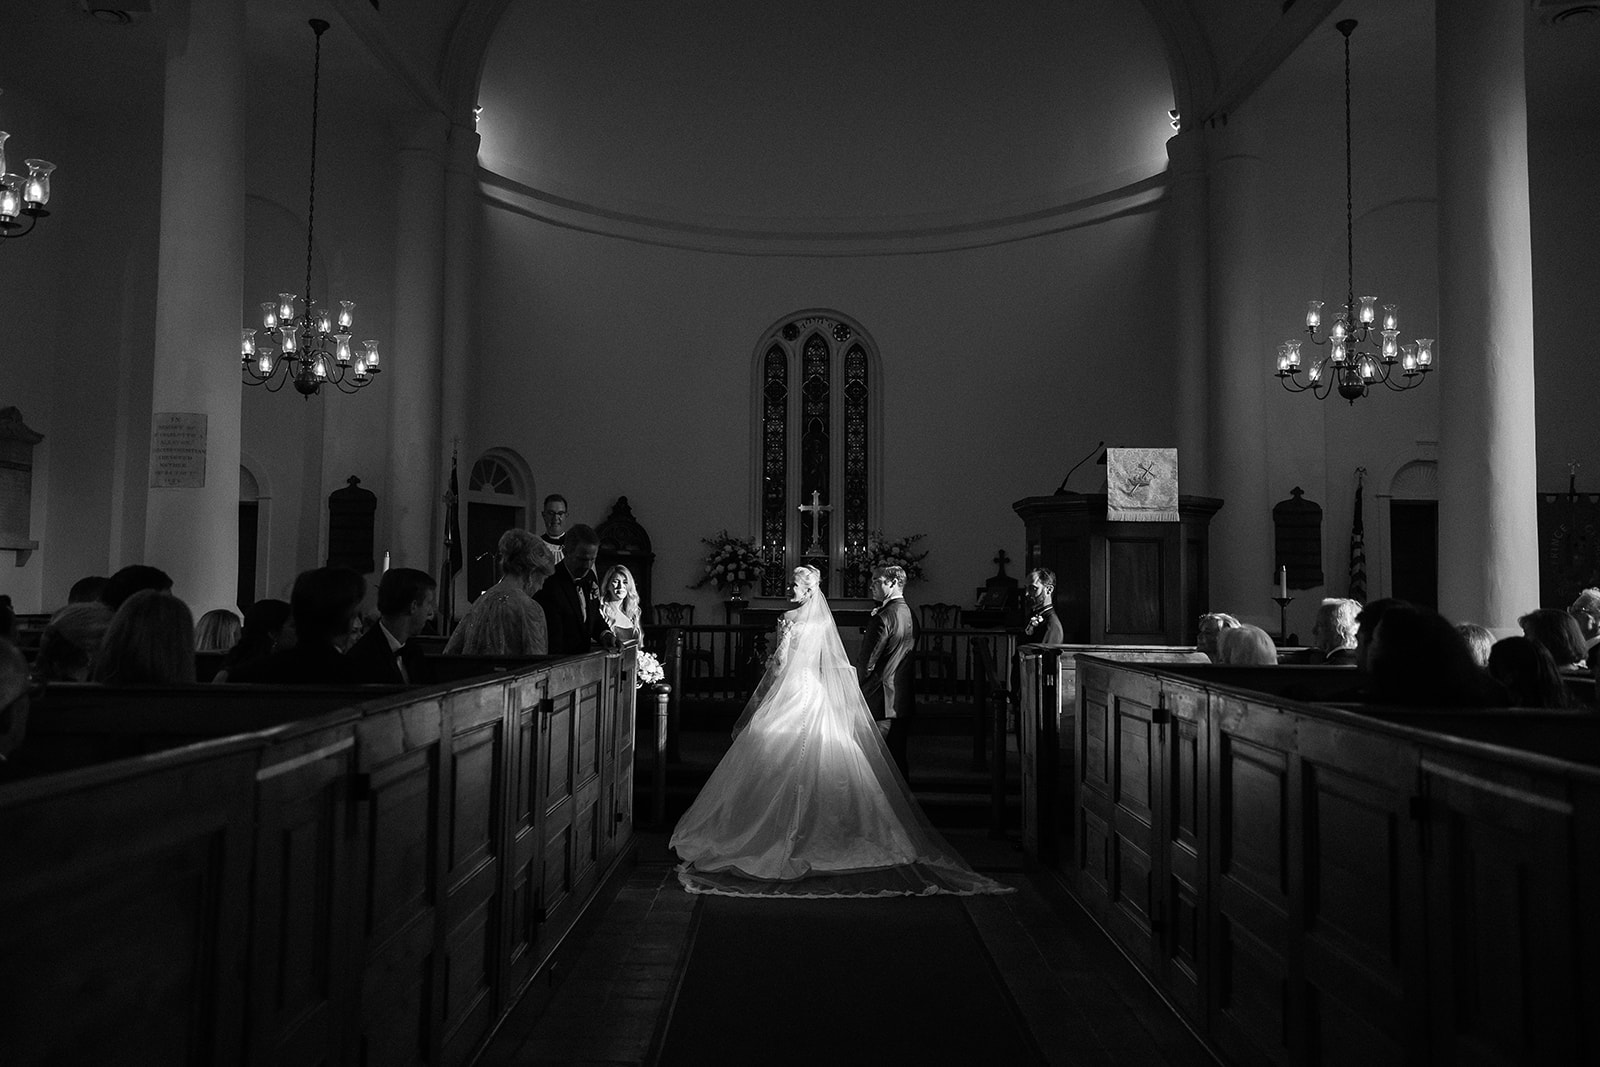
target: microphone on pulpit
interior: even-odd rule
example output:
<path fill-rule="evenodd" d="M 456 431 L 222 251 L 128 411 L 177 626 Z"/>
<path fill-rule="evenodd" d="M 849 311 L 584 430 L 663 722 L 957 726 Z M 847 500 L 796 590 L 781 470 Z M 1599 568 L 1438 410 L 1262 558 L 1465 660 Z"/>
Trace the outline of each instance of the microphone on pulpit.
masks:
<path fill-rule="evenodd" d="M 1079 461 L 1070 469 L 1055 492 L 1055 495 L 1066 495 L 1068 491 L 1066 487 L 1071 475 L 1099 450 L 1105 446 L 1105 441 L 1101 440 Z"/>

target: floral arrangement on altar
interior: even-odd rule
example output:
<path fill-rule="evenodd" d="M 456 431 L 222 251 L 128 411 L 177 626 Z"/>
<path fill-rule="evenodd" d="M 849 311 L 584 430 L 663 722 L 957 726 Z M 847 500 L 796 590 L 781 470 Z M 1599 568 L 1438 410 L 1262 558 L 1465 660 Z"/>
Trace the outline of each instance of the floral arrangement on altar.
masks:
<path fill-rule="evenodd" d="M 899 538 L 888 538 L 880 530 L 869 531 L 868 538 L 859 555 L 859 568 L 863 578 L 870 578 L 872 571 L 880 567 L 899 566 L 905 571 L 908 584 L 925 576 L 925 571 L 922 562 L 929 554 L 927 550 L 916 552 L 912 547 L 926 535 L 921 533 Z"/>
<path fill-rule="evenodd" d="M 765 570 L 760 549 L 753 538 L 736 538 L 724 530 L 712 538 L 702 538 L 703 543 L 710 546 L 706 556 L 705 573 L 691 588 L 697 588 L 710 581 L 718 590 L 731 586 L 737 594 L 746 586 L 759 582 Z"/>
<path fill-rule="evenodd" d="M 661 682 L 664 677 L 664 670 L 658 658 L 654 654 L 640 649 L 636 655 L 636 687 L 643 687 Z"/>

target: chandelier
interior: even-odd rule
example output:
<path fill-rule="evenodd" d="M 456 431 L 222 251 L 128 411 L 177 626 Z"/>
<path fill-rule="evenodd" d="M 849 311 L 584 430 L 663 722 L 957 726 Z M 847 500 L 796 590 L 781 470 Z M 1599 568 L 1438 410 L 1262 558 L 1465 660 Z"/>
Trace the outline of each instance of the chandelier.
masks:
<path fill-rule="evenodd" d="M 1412 342 L 1400 344 L 1396 304 L 1383 304 L 1380 312 L 1377 296 L 1355 297 L 1353 278 L 1353 230 L 1350 37 L 1358 22 L 1348 19 L 1335 24 L 1344 39 L 1347 275 L 1347 299 L 1342 311 L 1335 315 L 1322 336 L 1322 300 L 1309 300 L 1305 316 L 1306 330 L 1312 344 L 1330 346 L 1328 354 L 1306 367 L 1306 382 L 1300 381 L 1302 340 L 1287 339 L 1278 346 L 1275 375 L 1290 392 L 1310 391 L 1320 401 L 1335 391 L 1352 404 L 1377 383 L 1393 391 L 1404 391 L 1419 385 L 1433 368 L 1433 339 L 1419 338 Z"/>
<path fill-rule="evenodd" d="M 56 165 L 41 159 L 28 159 L 23 162 L 28 174 L 22 175 L 8 172 L 4 145 L 10 134 L 0 129 L 0 239 L 20 238 L 30 233 L 40 219 L 51 214 L 45 208 L 50 196 L 50 176 Z M 17 221 L 19 216 L 26 216 L 26 222 Z"/>
<path fill-rule="evenodd" d="M 274 393 L 289 383 L 307 399 L 319 393 L 323 385 L 330 384 L 345 393 L 353 393 L 371 383 L 373 376 L 381 371 L 377 340 L 362 340 L 360 350 L 352 348 L 351 336 L 355 303 L 341 300 L 337 312 L 314 307 L 311 290 L 314 237 L 315 180 L 320 72 L 320 40 L 330 23 L 316 18 L 308 21 L 316 37 L 313 83 L 306 267 L 304 296 L 298 308 L 295 293 L 284 292 L 260 305 L 263 338 L 258 342 L 256 328 L 242 329 L 240 357 L 244 385 L 265 386 Z"/>

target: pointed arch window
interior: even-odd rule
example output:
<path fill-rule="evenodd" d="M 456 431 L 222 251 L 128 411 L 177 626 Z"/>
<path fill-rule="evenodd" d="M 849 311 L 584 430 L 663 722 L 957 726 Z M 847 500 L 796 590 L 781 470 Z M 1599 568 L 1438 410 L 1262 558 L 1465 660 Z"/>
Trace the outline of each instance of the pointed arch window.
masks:
<path fill-rule="evenodd" d="M 764 596 L 784 596 L 791 567 L 810 561 L 824 571 L 830 596 L 866 596 L 866 579 L 848 563 L 865 543 L 876 503 L 878 454 L 876 349 L 858 325 L 835 312 L 809 312 L 784 318 L 763 337 L 757 353 L 760 536 L 769 565 L 761 587 Z M 815 499 L 829 509 L 816 516 L 798 510 Z"/>

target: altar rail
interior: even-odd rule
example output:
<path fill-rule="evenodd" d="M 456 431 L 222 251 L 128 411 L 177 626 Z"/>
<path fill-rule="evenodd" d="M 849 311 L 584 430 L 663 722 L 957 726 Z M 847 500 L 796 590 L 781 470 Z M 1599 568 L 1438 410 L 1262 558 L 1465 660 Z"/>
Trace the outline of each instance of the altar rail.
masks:
<path fill-rule="evenodd" d="M 1600 1063 L 1600 848 L 1600 717 L 1590 710 L 1426 709 L 1307 703 L 1262 691 L 1292 685 L 1307 693 L 1350 691 L 1349 668 L 1244 668 L 1130 663 L 1079 653 L 1071 783 L 1072 847 L 1063 872 L 1080 902 L 1221 1057 L 1238 1063 Z"/>
<path fill-rule="evenodd" d="M 162 688 L 51 687 L 34 704 L 20 758 L 81 764 L 0 783 L 0 1060 L 5 1063 L 460 1064 L 468 1061 L 573 925 L 607 873 L 628 851 L 633 831 L 634 654 L 630 649 L 548 660 L 495 676 L 405 691 L 203 686 Z"/>

